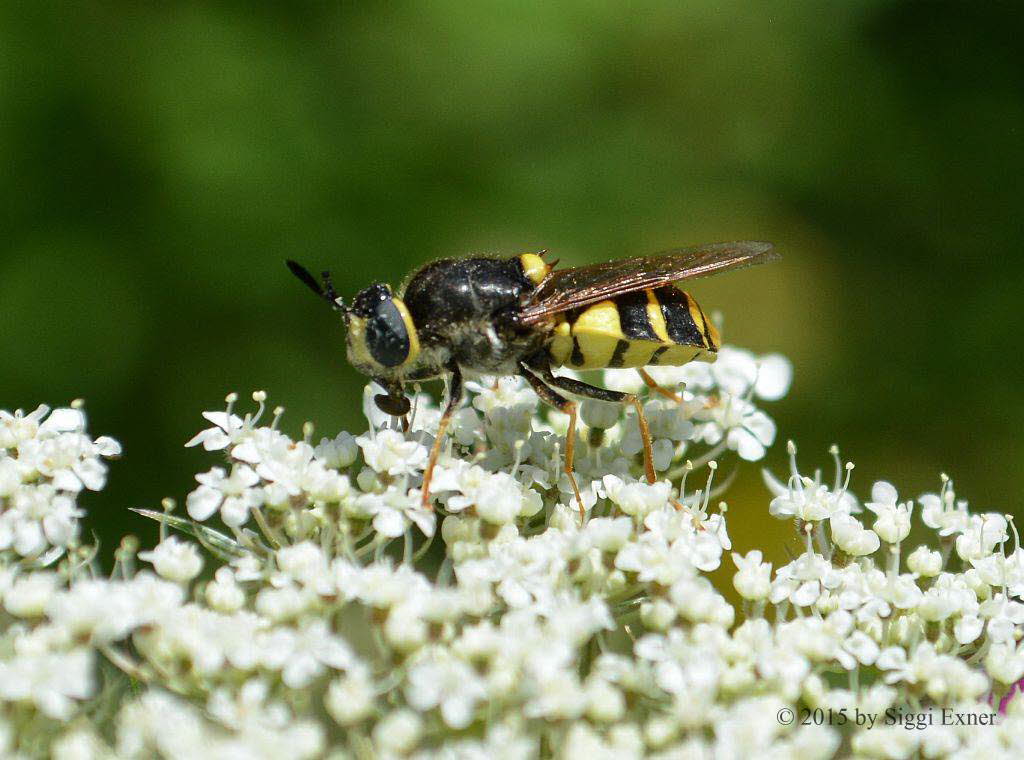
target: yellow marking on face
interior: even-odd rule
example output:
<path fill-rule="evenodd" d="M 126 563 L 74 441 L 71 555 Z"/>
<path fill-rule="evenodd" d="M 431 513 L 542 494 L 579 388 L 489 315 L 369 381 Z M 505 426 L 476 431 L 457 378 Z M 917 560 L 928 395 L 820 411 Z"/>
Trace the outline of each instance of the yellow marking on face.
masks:
<path fill-rule="evenodd" d="M 408 334 L 409 340 L 409 351 L 407 356 L 400 366 L 404 366 L 410 364 L 418 357 L 420 350 L 420 346 L 417 329 L 407 308 L 403 301 L 398 298 L 393 298 L 392 301 L 398 310 L 402 318 Z"/>
<path fill-rule="evenodd" d="M 666 323 L 661 306 L 653 290 L 647 290 L 647 305 L 646 307 L 648 319 L 653 330 L 661 342 L 667 343 L 671 343 L 666 327 Z"/>
<path fill-rule="evenodd" d="M 347 342 L 352 364 L 373 365 L 377 364 L 369 352 L 366 341 L 366 319 L 351 314 L 348 325 Z"/>
<path fill-rule="evenodd" d="M 526 277 L 536 285 L 540 284 L 552 269 L 539 255 L 532 253 L 527 253 L 520 256 L 520 262 Z"/>

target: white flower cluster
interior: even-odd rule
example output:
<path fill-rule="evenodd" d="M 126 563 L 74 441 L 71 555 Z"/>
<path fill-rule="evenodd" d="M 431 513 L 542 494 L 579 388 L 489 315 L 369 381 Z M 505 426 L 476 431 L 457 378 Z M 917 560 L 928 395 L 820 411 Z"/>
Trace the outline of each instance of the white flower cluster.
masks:
<path fill-rule="evenodd" d="M 76 490 L 102 487 L 102 456 L 117 454 L 116 443 L 86 437 L 80 410 L 0 416 L 0 525 L 36 524 L 42 540 L 0 539 L 0 756 L 75 758 L 671 758 L 1020 756 L 1024 748 L 1024 697 L 1015 698 L 1024 670 L 1024 554 L 1005 516 L 971 513 L 946 479 L 939 493 L 920 497 L 917 511 L 933 542 L 907 547 L 915 510 L 887 483 L 877 483 L 863 507 L 849 489 L 850 468 L 838 460 L 835 483 L 799 474 L 793 445 L 787 483 L 768 476 L 772 515 L 795 522 L 799 557 L 774 571 L 761 550 L 733 554 L 736 605 L 709 578 L 732 548 L 714 474 L 728 461 L 761 459 L 776 435 L 773 421 L 754 404 L 787 392 L 791 375 L 786 360 L 724 348 L 717 363 L 652 371 L 667 390 L 646 397 L 660 482 L 645 482 L 635 414 L 616 406 L 585 403 L 576 461 L 587 517 L 582 521 L 561 462 L 565 419 L 542 410 L 533 391 L 511 378 L 470 382 L 471 403 L 458 414 L 434 476 L 435 509 L 422 508 L 420 486 L 439 411 L 426 397 L 416 396 L 408 433 L 363 399 L 369 430 L 314 441 L 311 425 L 297 441 L 278 429 L 280 409 L 263 425 L 265 393 L 254 394 L 258 411 L 239 417 L 232 394 L 225 411 L 204 414 L 212 426 L 189 441 L 224 458 L 199 476 L 181 515 L 170 501 L 147 515 L 161 522 L 161 542 L 146 552 L 126 537 L 109 576 L 101 574 L 92 550 L 77 543 Z M 609 370 L 606 384 L 643 392 L 636 376 Z M 50 533 L 45 518 L 60 508 L 71 529 Z M 699 490 L 684 490 L 690 475 L 701 478 Z"/>
<path fill-rule="evenodd" d="M 85 434 L 85 417 L 77 403 L 70 408 L 51 409 L 43 405 L 26 415 L 21 409 L 11 413 L 0 409 L 0 552 L 11 549 L 18 557 L 39 559 L 42 564 L 52 564 L 78 539 L 79 527 L 78 519 L 83 514 L 76 504 L 77 495 L 83 490 L 99 491 L 106 484 L 107 468 L 102 459 L 119 456 L 121 449 L 117 442 L 107 437 L 92 439 Z"/>

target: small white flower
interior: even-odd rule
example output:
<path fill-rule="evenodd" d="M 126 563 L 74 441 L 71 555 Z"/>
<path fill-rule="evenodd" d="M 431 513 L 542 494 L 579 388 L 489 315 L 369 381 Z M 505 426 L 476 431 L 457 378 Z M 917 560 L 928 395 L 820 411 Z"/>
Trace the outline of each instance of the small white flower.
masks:
<path fill-rule="evenodd" d="M 641 603 L 641 619 L 647 628 L 657 631 L 666 631 L 677 617 L 677 611 L 674 605 L 663 598 Z"/>
<path fill-rule="evenodd" d="M 151 551 L 142 552 L 138 555 L 140 559 L 151 563 L 158 574 L 165 579 L 179 583 L 187 583 L 196 577 L 201 571 L 203 564 L 203 560 L 194 544 L 180 540 L 175 536 L 168 536 Z"/>
<path fill-rule="evenodd" d="M 873 554 L 880 546 L 879 536 L 873 531 L 863 526 L 858 519 L 849 513 L 839 512 L 831 516 L 829 521 L 831 536 L 835 544 L 843 551 L 853 556 L 863 556 Z"/>
<path fill-rule="evenodd" d="M 38 435 L 41 421 L 50 413 L 50 408 L 45 405 L 39 405 L 33 412 L 25 414 L 20 408 L 13 413 L 0 409 L 0 449 L 14 449 L 20 442 L 31 439 Z"/>
<path fill-rule="evenodd" d="M 358 453 L 358 445 L 354 436 L 342 430 L 334 439 L 322 438 L 319 444 L 314 448 L 314 456 L 326 466 L 335 469 L 344 469 L 354 462 Z"/>
<path fill-rule="evenodd" d="M 418 474 L 426 464 L 428 452 L 424 445 L 414 440 L 407 440 L 401 432 L 384 428 L 373 435 L 368 434 L 357 437 L 356 442 L 362 450 L 367 465 L 379 473 L 393 476 Z"/>
<path fill-rule="evenodd" d="M 756 601 L 761 601 L 767 598 L 770 588 L 772 564 L 762 561 L 762 552 L 758 550 L 752 550 L 744 557 L 734 552 L 731 556 L 738 570 L 733 578 L 733 584 L 739 594 L 745 599 Z"/>
<path fill-rule="evenodd" d="M 910 533 L 910 503 L 899 504 L 897 490 L 889 482 L 879 481 L 872 486 L 872 500 L 865 503 L 865 507 L 876 514 L 877 518 L 872 527 L 875 533 L 884 541 L 891 543 L 899 543 Z"/>
<path fill-rule="evenodd" d="M 621 720 L 626 710 L 626 704 L 622 691 L 602 678 L 588 678 L 584 688 L 587 704 L 586 710 L 589 717 L 596 722 L 610 724 Z"/>
<path fill-rule="evenodd" d="M 106 482 L 107 468 L 100 457 L 120 455 L 120 445 L 112 439 L 103 438 L 93 442 L 83 432 L 63 432 L 46 437 L 48 419 L 40 429 L 40 437 L 22 442 L 18 448 L 18 460 L 50 480 L 56 489 L 76 494 L 84 488 L 95 491 L 101 490 Z M 66 410 L 74 416 L 82 416 L 76 410 Z M 68 426 L 60 425 L 61 430 Z"/>
<path fill-rule="evenodd" d="M 21 486 L 23 475 L 28 474 L 28 467 L 17 459 L 4 456 L 0 458 L 0 498 L 8 498 L 14 495 Z"/>
<path fill-rule="evenodd" d="M 917 606 L 923 597 L 922 592 L 911 575 L 903 574 L 887 576 L 885 586 L 878 590 L 879 597 L 887 601 L 899 609 L 911 609 Z"/>
<path fill-rule="evenodd" d="M 971 579 L 972 585 L 986 584 L 993 587 L 1012 586 L 1016 583 L 1015 575 L 1019 572 L 1014 558 L 1006 557 L 1000 553 L 995 553 L 968 561 L 975 572 L 968 571 L 964 574 L 965 579 Z"/>
<path fill-rule="evenodd" d="M 816 471 L 813 479 L 802 475 L 798 470 L 796 457 L 797 451 L 795 444 L 788 442 L 787 447 L 789 458 L 790 476 L 785 485 L 766 469 L 762 470 L 763 479 L 774 497 L 769 506 L 769 513 L 778 518 L 798 518 L 804 521 L 820 521 L 841 514 L 853 514 L 859 512 L 860 508 L 855 499 L 848 491 L 849 477 L 852 465 L 842 466 L 837 447 L 833 447 L 831 452 L 835 461 L 834 484 L 830 487 L 824 484 L 820 471 Z"/>
<path fill-rule="evenodd" d="M 938 530 L 940 536 L 944 537 L 960 533 L 967 529 L 970 519 L 966 501 L 956 499 L 951 480 L 946 479 L 939 494 L 929 493 L 917 498 L 922 508 L 921 514 L 924 524 L 930 528 Z"/>
<path fill-rule="evenodd" d="M 41 616 L 54 594 L 60 581 L 56 573 L 48 572 L 34 572 L 18 578 L 2 596 L 4 606 L 8 612 L 16 617 L 28 618 Z"/>
<path fill-rule="evenodd" d="M 542 506 L 542 500 L 537 492 L 531 489 L 523 489 L 520 483 L 507 472 L 490 473 L 477 465 L 457 471 L 448 470 L 439 480 L 438 490 L 455 490 L 459 492 L 448 497 L 446 507 L 455 513 L 472 507 L 481 518 L 493 524 L 508 524 L 518 517 L 536 514 Z"/>
<path fill-rule="evenodd" d="M 186 507 L 189 515 L 194 519 L 201 522 L 208 519 L 219 510 L 222 518 L 226 524 L 237 527 L 247 522 L 251 510 L 260 506 L 263 502 L 263 495 L 257 487 L 260 480 L 254 469 L 245 464 L 237 464 L 232 467 L 231 475 L 227 475 L 223 468 L 215 467 L 206 473 L 195 476 L 200 486 L 189 494 L 186 501 Z"/>
<path fill-rule="evenodd" d="M 837 572 L 830 562 L 817 553 L 806 552 L 794 561 L 778 569 L 769 594 L 770 601 L 775 604 L 787 599 L 796 606 L 805 607 L 815 603 L 821 594 L 826 590 L 836 588 L 841 581 L 842 576 Z"/>
<path fill-rule="evenodd" d="M 981 634 L 985 623 L 976 615 L 965 615 L 958 619 L 954 626 L 954 635 L 958 643 L 964 645 L 969 644 L 977 640 Z"/>
<path fill-rule="evenodd" d="M 510 410 L 518 408 L 531 413 L 537 406 L 539 399 L 523 378 L 516 376 L 505 376 L 497 378 L 482 378 L 478 381 L 467 381 L 466 386 L 469 391 L 475 394 L 472 403 L 473 407 L 486 415 L 490 415 L 496 410 Z"/>
<path fill-rule="evenodd" d="M 291 579 L 303 585 L 322 589 L 325 592 L 329 592 L 332 584 L 322 585 L 328 577 L 328 560 L 322 548 L 310 541 L 304 541 L 297 544 L 281 548 L 276 554 L 277 567 Z"/>
<path fill-rule="evenodd" d="M 477 493 L 475 502 L 477 514 L 487 522 L 500 525 L 513 522 L 521 513 L 524 500 L 524 494 L 517 483 L 511 482 L 506 485 L 501 483 L 497 478 L 491 480 Z M 529 491 L 536 503 L 531 511 L 535 513 L 541 507 L 539 495 L 535 492 Z"/>
<path fill-rule="evenodd" d="M 661 459 L 666 466 L 661 468 L 656 465 L 656 469 L 666 469 L 667 465 L 666 458 L 671 459 L 677 443 L 691 440 L 696 427 L 687 416 L 686 409 L 675 402 L 657 398 L 644 403 L 644 410 L 656 452 L 656 458 Z M 631 412 L 626 419 L 623 435 L 619 443 L 619 450 L 627 456 L 633 456 L 643 451 L 643 442 L 636 414 Z"/>
<path fill-rule="evenodd" d="M 350 484 L 347 477 L 328 467 L 314 457 L 315 449 L 305 442 L 292 442 L 285 437 L 275 433 L 270 440 L 261 441 L 261 437 L 257 435 L 253 440 L 259 451 L 256 473 L 267 484 L 264 490 L 266 503 L 273 505 L 286 505 L 298 496 L 315 501 L 338 502 L 349 492 Z"/>
<path fill-rule="evenodd" d="M 746 350 L 727 345 L 721 347 L 715 362 L 708 365 L 713 383 L 729 394 L 742 397 L 753 391 L 754 395 L 767 400 L 777 400 L 785 396 L 792 381 L 792 365 L 785 357 L 775 354 L 758 357 Z"/>
<path fill-rule="evenodd" d="M 623 409 L 623 404 L 587 399 L 580 405 L 580 417 L 584 424 L 591 428 L 602 429 L 608 429 L 613 427 L 621 420 Z"/>
<path fill-rule="evenodd" d="M 891 646 L 881 651 L 876 659 L 876 663 L 877 667 L 883 670 L 900 670 L 906 668 L 907 664 L 907 654 L 905 648 L 898 646 Z"/>
<path fill-rule="evenodd" d="M 837 500 L 833 499 L 829 489 L 823 485 L 815 485 L 808 478 L 806 483 L 795 483 L 796 487 L 788 489 L 786 493 L 773 498 L 769 507 L 769 511 L 772 516 L 780 518 L 789 518 L 794 517 L 804 521 L 819 521 L 831 517 L 837 508 Z"/>
<path fill-rule="evenodd" d="M 671 486 L 666 480 L 651 484 L 636 482 L 627 483 L 615 475 L 605 475 L 602 481 L 608 497 L 624 514 L 642 517 L 666 505 L 670 496 Z"/>
<path fill-rule="evenodd" d="M 393 753 L 401 756 L 411 751 L 419 741 L 423 728 L 423 721 L 415 712 L 406 708 L 398 708 L 389 713 L 378 722 L 373 731 L 373 739 L 375 744 L 380 750 L 381 754 L 387 755 Z"/>
<path fill-rule="evenodd" d="M 90 649 L 79 648 L 67 652 L 21 653 L 10 661 L 0 661 L 0 699 L 7 701 L 29 700 L 45 715 L 56 720 L 66 721 L 73 715 L 77 701 L 87 699 L 95 692 L 94 670 L 94 655 Z"/>
<path fill-rule="evenodd" d="M 381 534 L 391 538 L 400 537 L 411 523 L 415 524 L 425 536 L 433 535 L 436 524 L 436 513 L 422 506 L 418 490 L 408 492 L 391 485 L 382 493 L 372 493 L 362 494 L 355 499 L 355 507 L 367 515 L 372 517 L 374 529 Z"/>
<path fill-rule="evenodd" d="M 227 406 L 225 411 L 202 412 L 202 416 L 214 427 L 203 430 L 187 442 L 184 446 L 189 447 L 201 444 L 206 451 L 217 451 L 241 445 L 251 436 L 265 408 L 264 403 L 266 395 L 263 391 L 257 391 L 252 395 L 259 405 L 258 410 L 254 415 L 247 414 L 244 419 L 233 413 L 234 404 L 237 400 L 237 394 L 233 393 L 229 394 L 226 400 Z M 245 460 L 255 464 L 256 460 Z"/>
<path fill-rule="evenodd" d="M 633 531 L 633 523 L 627 516 L 611 518 L 594 518 L 587 521 L 581 537 L 587 544 L 605 552 L 615 552 L 622 548 L 629 539 Z"/>
<path fill-rule="evenodd" d="M 586 698 L 576 673 L 560 668 L 545 674 L 544 678 L 538 685 L 537 691 L 524 707 L 525 714 L 530 717 L 541 717 L 551 720 L 565 720 L 577 718 L 582 714 L 586 706 Z"/>
<path fill-rule="evenodd" d="M 724 440 L 726 447 L 737 452 L 742 459 L 756 462 L 764 457 L 767 447 L 773 443 L 776 433 L 775 423 L 762 411 L 757 408 L 745 397 L 722 393 L 718 398 L 696 399 L 693 405 L 694 420 L 699 423 L 694 434 L 695 439 L 711 445 L 717 445 Z"/>
<path fill-rule="evenodd" d="M 940 552 L 929 550 L 927 546 L 921 545 L 908 556 L 906 561 L 908 569 L 917 574 L 923 577 L 933 577 L 939 574 L 942 569 L 942 557 Z"/>
<path fill-rule="evenodd" d="M 5 512 L 0 511 L 0 549 L 13 548 L 21 557 L 36 557 L 51 546 L 66 547 L 73 545 L 77 539 L 80 527 L 78 518 L 84 515 L 83 511 L 77 508 L 73 497 L 59 492 L 51 484 L 43 483 L 32 487 L 18 489 L 9 500 L 9 509 Z"/>
<path fill-rule="evenodd" d="M 375 695 L 374 685 L 366 671 L 356 667 L 353 671 L 331 682 L 324 700 L 324 706 L 330 714 L 340 725 L 345 726 L 358 722 L 369 716 L 374 707 Z"/>
<path fill-rule="evenodd" d="M 961 534 L 957 536 L 955 543 L 957 553 L 963 560 L 972 560 L 981 559 L 990 554 L 998 545 L 1007 540 L 1007 522 L 1003 514 L 987 513 L 980 515 L 971 515 L 968 525 Z"/>
<path fill-rule="evenodd" d="M 52 760 L 95 760 L 104 756 L 104 744 L 89 728 L 77 728 L 60 736 L 53 744 L 50 749 Z"/>
<path fill-rule="evenodd" d="M 451 435 L 459 445 L 467 447 L 484 438 L 479 416 L 472 407 L 462 407 L 453 414 L 449 428 Z M 436 425 L 426 427 L 427 430 L 436 430 Z"/>
<path fill-rule="evenodd" d="M 221 450 L 228 447 L 243 429 L 243 423 L 242 419 L 234 415 L 223 412 L 204 412 L 203 417 L 214 424 L 214 427 L 206 429 L 197 434 L 185 444 L 186 448 L 202 444 L 207 451 Z"/>
<path fill-rule="evenodd" d="M 870 730 L 863 729 L 854 735 L 852 741 L 852 748 L 858 757 L 881 757 L 899 760 L 912 757 L 918 748 L 918 738 L 914 736 L 914 732 L 905 730 L 900 726 L 882 724 Z"/>
<path fill-rule="evenodd" d="M 258 591 L 255 598 L 255 608 L 258 613 L 269 620 L 278 623 L 295 620 L 311 609 L 316 601 L 315 593 L 290 582 L 279 579 L 274 579 L 278 582 L 265 586 Z"/>
<path fill-rule="evenodd" d="M 415 664 L 410 669 L 405 694 L 410 704 L 417 710 L 426 711 L 439 706 L 442 718 L 447 725 L 456 729 L 463 729 L 471 723 L 476 704 L 485 698 L 486 692 L 483 681 L 467 663 L 439 653 Z"/>
<path fill-rule="evenodd" d="M 792 363 L 785 357 L 779 354 L 769 354 L 759 358 L 757 378 L 754 388 L 755 395 L 764 400 L 773 401 L 783 398 L 788 392 L 792 383 L 793 373 Z"/>
<path fill-rule="evenodd" d="M 268 668 L 281 671 L 281 679 L 289 688 L 300 689 L 306 686 L 327 668 L 343 670 L 355 664 L 355 656 L 345 641 L 330 631 L 325 620 L 316 619 L 308 622 L 297 630 L 285 627 L 276 628 L 259 637 L 260 660 Z"/>
<path fill-rule="evenodd" d="M 872 665 L 878 656 L 880 651 L 878 644 L 869 636 L 862 631 L 855 631 L 847 637 L 843 644 L 843 648 L 849 653 L 862 665 Z"/>
<path fill-rule="evenodd" d="M 147 572 L 137 574 L 127 585 L 98 580 L 79 580 L 66 590 L 55 594 L 45 612 L 52 623 L 68 634 L 77 638 L 103 644 L 123 638 L 136 626 L 154 622 L 180 606 L 184 597 L 183 589 L 179 585 L 161 580 Z"/>
<path fill-rule="evenodd" d="M 944 592 L 942 588 L 936 586 L 927 590 L 916 608 L 917 614 L 924 620 L 930 622 L 936 622 L 944 620 L 953 615 L 957 610 L 956 600 Z"/>
<path fill-rule="evenodd" d="M 214 580 L 207 584 L 204 593 L 206 599 L 211 608 L 224 613 L 232 613 L 240 609 L 245 601 L 245 591 L 236 583 L 235 574 L 227 567 L 221 567 L 216 571 Z"/>
<path fill-rule="evenodd" d="M 1024 633 L 1024 604 L 1008 599 L 1004 594 L 997 594 L 991 599 L 981 602 L 979 610 L 981 618 L 987 620 L 987 632 L 989 640 L 996 643 L 1008 642 L 1012 643 L 1019 639 Z"/>
<path fill-rule="evenodd" d="M 1006 685 L 1015 683 L 1024 677 L 1024 643 L 1016 645 L 1012 642 L 993 643 L 984 659 L 985 670 L 992 678 L 1002 684 Z"/>

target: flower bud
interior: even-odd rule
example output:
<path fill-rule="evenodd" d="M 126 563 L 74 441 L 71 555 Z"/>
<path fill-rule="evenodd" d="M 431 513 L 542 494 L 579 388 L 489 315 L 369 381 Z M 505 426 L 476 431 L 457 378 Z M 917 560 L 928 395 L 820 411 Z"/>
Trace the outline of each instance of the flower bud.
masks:
<path fill-rule="evenodd" d="M 622 404 L 588 399 L 581 404 L 580 415 L 583 422 L 589 427 L 599 429 L 609 429 L 618 423 L 622 412 Z"/>
<path fill-rule="evenodd" d="M 923 577 L 933 577 L 939 574 L 942 569 L 942 560 L 940 552 L 929 550 L 926 546 L 921 545 L 908 556 L 906 562 L 909 570 Z"/>
<path fill-rule="evenodd" d="M 377 747 L 388 753 L 403 755 L 414 749 L 420 738 L 422 731 L 422 719 L 412 710 L 401 708 L 393 711 L 383 718 L 375 727 L 373 731 L 373 739 Z"/>

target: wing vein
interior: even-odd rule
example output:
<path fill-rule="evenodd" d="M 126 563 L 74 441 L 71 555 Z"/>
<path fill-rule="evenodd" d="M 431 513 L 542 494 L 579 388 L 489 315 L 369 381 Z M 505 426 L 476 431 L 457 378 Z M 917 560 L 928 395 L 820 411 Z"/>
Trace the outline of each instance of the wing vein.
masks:
<path fill-rule="evenodd" d="M 739 241 L 668 250 L 652 256 L 610 261 L 588 266 L 553 271 L 538 287 L 520 313 L 522 324 L 533 324 L 542 321 L 551 315 L 578 308 L 621 295 L 720 272 L 768 262 L 779 258 L 770 243 L 751 241 Z"/>

